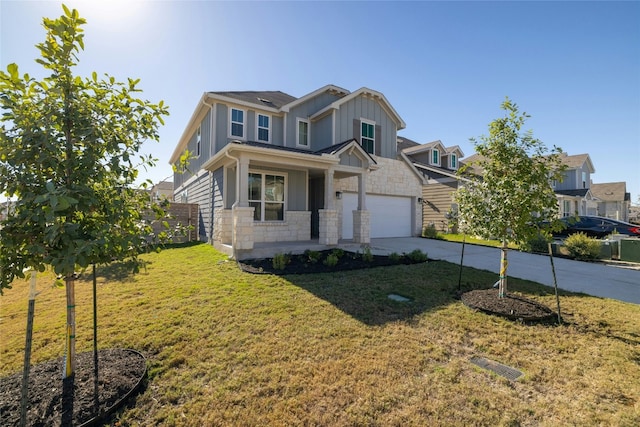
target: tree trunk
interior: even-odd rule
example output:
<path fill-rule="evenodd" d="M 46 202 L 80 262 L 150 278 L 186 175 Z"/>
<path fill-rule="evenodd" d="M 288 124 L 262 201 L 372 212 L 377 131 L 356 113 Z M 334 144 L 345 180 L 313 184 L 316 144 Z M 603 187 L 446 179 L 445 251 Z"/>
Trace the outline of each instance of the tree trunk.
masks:
<path fill-rule="evenodd" d="M 501 250 L 500 276 L 499 281 L 499 298 L 503 298 L 507 292 L 507 268 L 508 264 L 507 255 L 507 244 L 506 240 L 503 240 Z"/>
<path fill-rule="evenodd" d="M 75 372 L 76 365 L 75 338 L 75 334 L 76 330 L 75 325 L 75 277 L 72 275 L 66 277 L 66 288 L 67 310 L 67 327 L 66 348 L 66 352 L 64 372 L 64 378 L 70 378 Z"/>

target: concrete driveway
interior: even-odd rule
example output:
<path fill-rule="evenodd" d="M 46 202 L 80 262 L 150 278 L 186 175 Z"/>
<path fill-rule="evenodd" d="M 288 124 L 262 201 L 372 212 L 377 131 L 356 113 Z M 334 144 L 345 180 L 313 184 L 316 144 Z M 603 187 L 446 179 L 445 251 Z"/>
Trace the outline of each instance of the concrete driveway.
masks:
<path fill-rule="evenodd" d="M 569 291 L 633 303 L 640 304 L 640 265 L 620 265 L 583 262 L 554 257 L 554 262 L 558 288 Z M 419 249 L 427 254 L 429 258 L 442 260 L 460 264 L 462 244 L 440 240 L 409 237 L 407 238 L 371 239 L 371 248 L 373 254 L 406 253 Z M 550 260 L 549 256 L 526 253 L 510 250 L 508 254 L 508 276 L 530 280 L 553 287 L 554 283 Z M 495 272 L 497 281 L 500 264 L 500 250 L 496 248 L 465 244 L 463 265 Z"/>

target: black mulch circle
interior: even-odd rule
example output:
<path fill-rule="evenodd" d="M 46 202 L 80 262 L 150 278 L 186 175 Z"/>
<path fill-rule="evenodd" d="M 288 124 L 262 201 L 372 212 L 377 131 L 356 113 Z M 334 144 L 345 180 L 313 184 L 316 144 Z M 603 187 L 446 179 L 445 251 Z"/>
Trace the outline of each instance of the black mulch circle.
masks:
<path fill-rule="evenodd" d="M 126 349 L 106 349 L 98 351 L 99 368 L 98 381 L 98 405 L 96 409 L 93 352 L 79 353 L 76 357 L 76 370 L 73 381 L 73 399 L 63 399 L 63 383 L 62 376 L 64 360 L 61 358 L 32 366 L 30 370 L 27 421 L 27 426 L 55 426 L 70 425 L 79 426 L 102 425 L 114 411 L 118 409 L 131 397 L 142 389 L 147 370 L 145 357 L 137 351 Z M 6 377 L 0 378 L 0 426 L 20 426 L 20 408 L 22 372 Z"/>
<path fill-rule="evenodd" d="M 530 322 L 551 321 L 558 315 L 549 308 L 537 302 L 519 295 L 508 293 L 502 298 L 499 298 L 498 289 L 491 288 L 491 289 L 474 290 L 466 292 L 461 295 L 462 302 L 469 307 L 475 309 L 491 314 L 502 316 L 512 320 L 520 320 Z"/>

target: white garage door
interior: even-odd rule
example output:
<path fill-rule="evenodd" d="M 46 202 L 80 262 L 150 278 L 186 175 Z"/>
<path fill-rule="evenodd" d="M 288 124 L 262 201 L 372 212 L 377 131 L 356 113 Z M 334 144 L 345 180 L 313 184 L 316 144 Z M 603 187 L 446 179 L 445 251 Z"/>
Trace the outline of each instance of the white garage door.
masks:
<path fill-rule="evenodd" d="M 412 235 L 411 216 L 411 197 L 403 197 L 372 195 L 366 195 L 366 207 L 371 216 L 371 227 L 370 238 L 395 237 L 408 237 Z M 343 213 L 342 238 L 347 239 L 353 238 L 353 216 L 352 211 L 357 209 L 357 203 L 358 195 L 355 193 L 343 193 Z"/>

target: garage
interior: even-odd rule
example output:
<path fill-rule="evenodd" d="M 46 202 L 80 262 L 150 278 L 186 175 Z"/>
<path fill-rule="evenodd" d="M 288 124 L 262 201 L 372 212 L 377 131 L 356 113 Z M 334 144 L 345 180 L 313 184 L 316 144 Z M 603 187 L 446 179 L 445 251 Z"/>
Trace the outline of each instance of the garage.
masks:
<path fill-rule="evenodd" d="M 412 236 L 412 208 L 411 197 L 388 196 L 378 195 L 366 195 L 366 207 L 371 215 L 371 225 L 370 238 L 396 237 L 408 237 Z M 357 193 L 343 193 L 342 201 L 343 207 L 342 239 L 353 239 L 353 218 L 352 211 L 357 209 L 358 201 L 358 197 Z"/>

